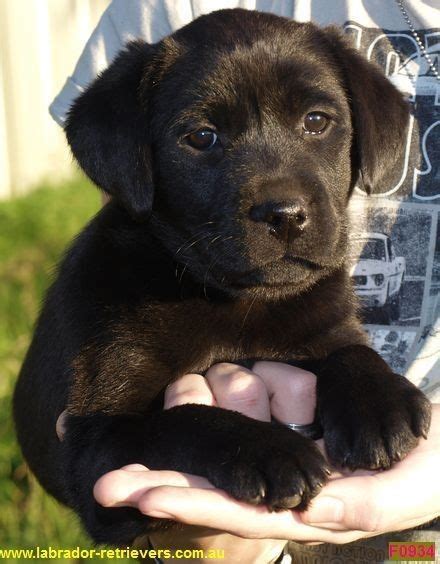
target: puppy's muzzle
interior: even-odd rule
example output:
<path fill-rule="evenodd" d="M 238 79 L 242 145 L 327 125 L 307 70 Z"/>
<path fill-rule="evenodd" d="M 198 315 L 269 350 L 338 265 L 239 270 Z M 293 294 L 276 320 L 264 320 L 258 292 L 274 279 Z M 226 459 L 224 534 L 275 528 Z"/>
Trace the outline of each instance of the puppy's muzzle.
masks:
<path fill-rule="evenodd" d="M 287 202 L 266 202 L 260 205 L 251 207 L 250 216 L 253 221 L 267 223 L 269 233 L 278 239 L 279 241 L 287 243 L 291 240 L 301 236 L 309 223 L 309 213 L 306 206 L 302 200 L 298 200 Z"/>

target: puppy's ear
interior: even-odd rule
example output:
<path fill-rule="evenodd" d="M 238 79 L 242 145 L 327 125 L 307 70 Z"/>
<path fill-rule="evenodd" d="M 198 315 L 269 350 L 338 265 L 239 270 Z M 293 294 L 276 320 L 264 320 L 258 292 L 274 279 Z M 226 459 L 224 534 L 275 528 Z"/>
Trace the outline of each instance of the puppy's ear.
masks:
<path fill-rule="evenodd" d="M 352 152 L 352 158 L 354 170 L 353 180 L 369 194 L 376 190 L 390 179 L 394 166 L 403 156 L 406 134 L 409 118 L 409 106 L 401 94 L 384 75 L 379 67 L 368 61 L 355 49 L 349 45 L 348 40 L 337 28 L 330 27 L 325 29 L 326 36 L 330 42 L 333 55 L 342 71 L 348 98 L 351 106 L 354 131 L 354 142 Z"/>
<path fill-rule="evenodd" d="M 111 195 L 125 207 L 135 219 L 147 216 L 151 210 L 153 197 L 153 179 L 147 109 L 148 102 L 140 99 L 141 82 L 144 98 L 146 94 L 143 80 L 156 49 L 142 41 L 129 43 L 114 61 L 85 91 L 74 103 L 69 112 L 65 128 L 66 135 L 73 154 L 81 167 L 94 183 Z"/>

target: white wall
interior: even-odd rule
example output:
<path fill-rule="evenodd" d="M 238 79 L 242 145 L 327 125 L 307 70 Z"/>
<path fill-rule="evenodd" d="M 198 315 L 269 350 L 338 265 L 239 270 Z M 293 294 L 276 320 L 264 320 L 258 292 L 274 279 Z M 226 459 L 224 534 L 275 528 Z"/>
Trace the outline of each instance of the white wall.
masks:
<path fill-rule="evenodd" d="M 74 169 L 62 130 L 50 117 L 47 108 L 64 83 L 66 78 L 72 71 L 85 43 L 110 0 L 0 0 L 0 199 L 23 194 L 41 181 L 55 181 L 70 175 Z"/>

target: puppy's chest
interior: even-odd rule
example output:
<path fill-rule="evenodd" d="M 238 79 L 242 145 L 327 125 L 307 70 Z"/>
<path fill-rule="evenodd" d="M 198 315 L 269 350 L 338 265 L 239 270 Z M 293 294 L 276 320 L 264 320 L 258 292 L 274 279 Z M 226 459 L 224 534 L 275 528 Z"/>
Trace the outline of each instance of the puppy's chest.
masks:
<path fill-rule="evenodd" d="M 316 325 L 312 315 L 299 320 L 297 309 L 287 304 L 283 307 L 269 306 L 265 304 L 246 303 L 230 304 L 216 304 L 193 302 L 187 302 L 168 311 L 163 307 L 155 311 L 153 317 L 161 320 L 160 326 L 156 325 L 155 340 L 161 344 L 160 349 L 168 351 L 169 359 L 178 375 L 190 372 L 201 372 L 218 362 L 230 362 L 249 359 L 282 360 L 301 359 L 309 356 L 307 350 L 311 334 L 316 334 Z"/>

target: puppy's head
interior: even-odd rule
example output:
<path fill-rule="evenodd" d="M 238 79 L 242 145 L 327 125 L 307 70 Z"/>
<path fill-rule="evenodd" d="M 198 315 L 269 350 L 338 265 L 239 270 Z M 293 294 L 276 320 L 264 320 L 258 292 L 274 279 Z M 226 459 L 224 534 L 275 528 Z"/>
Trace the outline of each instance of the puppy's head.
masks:
<path fill-rule="evenodd" d="M 346 244 L 346 204 L 356 182 L 370 192 L 390 173 L 406 130 L 408 110 L 400 94 L 377 69 L 350 48 L 335 29 L 320 29 L 311 24 L 300 24 L 272 15 L 241 10 L 226 10 L 203 16 L 156 45 L 133 42 L 72 106 L 66 127 L 67 138 L 77 161 L 92 180 L 109 194 L 137 220 L 146 220 L 177 262 L 184 264 L 195 280 L 235 295 L 258 295 L 272 298 L 301 292 L 343 264 Z"/>

